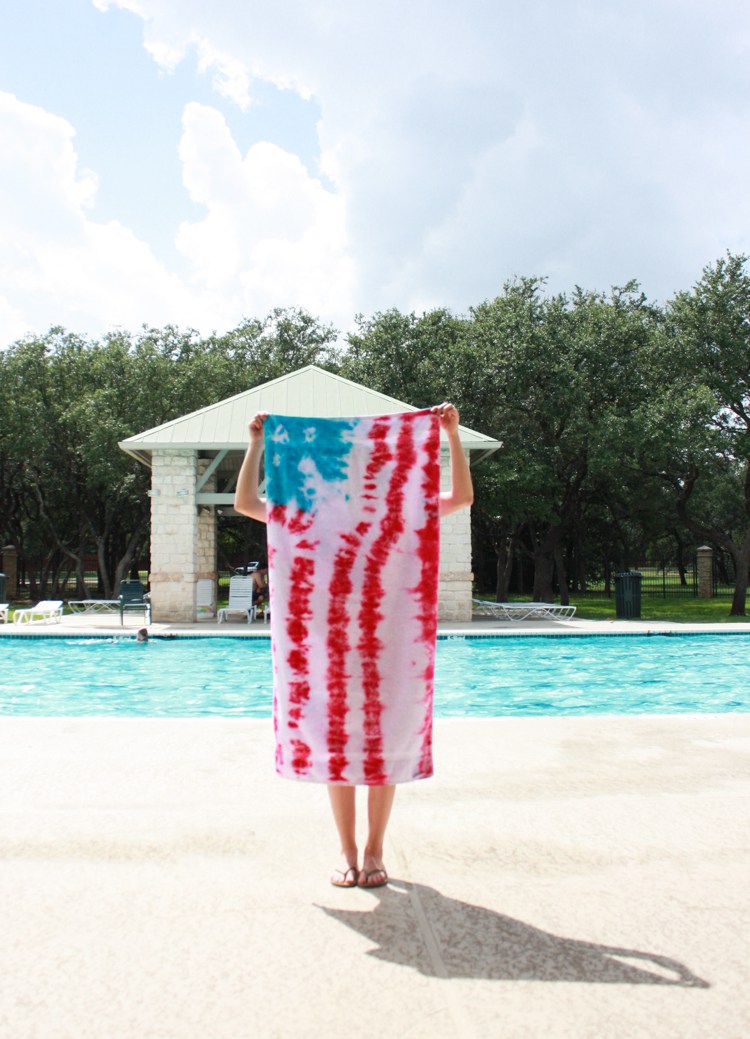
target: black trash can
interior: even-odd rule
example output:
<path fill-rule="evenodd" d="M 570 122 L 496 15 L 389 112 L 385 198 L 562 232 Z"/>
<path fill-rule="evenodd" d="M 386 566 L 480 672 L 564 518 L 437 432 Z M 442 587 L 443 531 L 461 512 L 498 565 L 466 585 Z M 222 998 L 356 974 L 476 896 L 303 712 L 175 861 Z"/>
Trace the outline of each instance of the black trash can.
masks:
<path fill-rule="evenodd" d="M 6 576 L 4 573 L 0 573 L 0 603 L 6 602 Z"/>
<path fill-rule="evenodd" d="M 639 619 L 641 615 L 641 586 L 642 576 L 640 572 L 634 571 L 626 571 L 614 575 L 615 587 L 616 615 L 618 619 Z"/>

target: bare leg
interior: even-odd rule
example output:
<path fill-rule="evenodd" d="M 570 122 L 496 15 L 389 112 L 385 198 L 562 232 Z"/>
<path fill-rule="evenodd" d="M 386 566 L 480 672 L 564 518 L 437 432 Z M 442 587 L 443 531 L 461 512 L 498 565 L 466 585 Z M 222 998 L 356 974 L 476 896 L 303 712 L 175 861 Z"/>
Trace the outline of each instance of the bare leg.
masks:
<path fill-rule="evenodd" d="M 336 886 L 349 887 L 356 885 L 358 878 L 356 832 L 356 817 L 355 796 L 356 790 L 355 786 L 335 785 L 328 785 L 330 802 L 341 844 L 341 863 L 331 876 L 331 883 Z"/>
<path fill-rule="evenodd" d="M 383 862 L 383 847 L 385 834 L 395 795 L 395 785 L 384 785 L 382 786 L 369 786 L 368 791 L 368 836 L 363 859 L 363 866 L 360 876 L 360 886 L 365 887 L 381 886 L 388 881 L 387 874 Z"/>

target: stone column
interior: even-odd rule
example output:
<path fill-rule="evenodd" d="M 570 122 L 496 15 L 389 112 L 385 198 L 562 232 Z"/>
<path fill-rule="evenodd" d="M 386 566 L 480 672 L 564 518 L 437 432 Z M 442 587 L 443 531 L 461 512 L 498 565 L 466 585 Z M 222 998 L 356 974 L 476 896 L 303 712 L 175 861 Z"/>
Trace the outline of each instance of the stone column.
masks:
<path fill-rule="evenodd" d="M 7 545 L 2 550 L 2 571 L 6 577 L 6 596 L 9 601 L 15 598 L 17 594 L 17 551 L 14 545 Z"/>
<path fill-rule="evenodd" d="M 195 496 L 197 461 L 196 451 L 189 449 L 155 450 L 152 457 L 151 522 L 151 565 L 150 584 L 153 621 L 193 623 L 196 619 L 196 595 L 198 520 Z"/>
<path fill-rule="evenodd" d="M 443 518 L 441 522 L 441 540 L 438 617 L 440 621 L 471 621 L 472 605 L 472 590 L 470 509 L 466 508 Z M 450 457 L 447 451 L 441 455 L 441 484 L 444 489 L 450 488 Z"/>
<path fill-rule="evenodd" d="M 216 617 L 216 595 L 218 575 L 217 562 L 217 518 L 215 506 L 198 506 L 196 557 L 196 580 L 211 579 L 214 588 L 212 608 L 202 607 L 200 613 L 196 613 L 196 620 L 210 620 Z M 212 476 L 201 489 L 207 493 L 216 491 L 216 476 Z M 209 459 L 199 459 L 197 466 L 199 480 L 209 463 Z"/>
<path fill-rule="evenodd" d="M 697 549 L 697 565 L 698 587 L 698 594 L 700 598 L 714 598 L 713 570 L 713 549 L 709 546 L 702 546 Z"/>

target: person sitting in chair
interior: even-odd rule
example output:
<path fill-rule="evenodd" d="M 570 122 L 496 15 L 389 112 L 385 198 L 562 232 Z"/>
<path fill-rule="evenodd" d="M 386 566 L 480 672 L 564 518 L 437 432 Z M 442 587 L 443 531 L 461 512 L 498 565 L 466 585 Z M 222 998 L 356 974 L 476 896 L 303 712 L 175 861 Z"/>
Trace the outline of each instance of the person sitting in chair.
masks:
<path fill-rule="evenodd" d="M 253 605 L 260 606 L 267 604 L 269 600 L 268 575 L 268 563 L 267 558 L 264 554 L 259 563 L 257 568 L 252 572 L 253 584 Z"/>

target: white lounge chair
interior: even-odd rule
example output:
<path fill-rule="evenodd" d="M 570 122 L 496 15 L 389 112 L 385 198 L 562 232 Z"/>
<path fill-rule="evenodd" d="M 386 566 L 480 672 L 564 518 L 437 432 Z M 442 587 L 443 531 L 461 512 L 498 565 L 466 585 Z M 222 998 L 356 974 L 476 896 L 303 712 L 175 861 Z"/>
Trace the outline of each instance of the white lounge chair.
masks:
<path fill-rule="evenodd" d="M 574 605 L 565 606 L 541 602 L 510 602 L 500 603 L 474 598 L 472 602 L 472 612 L 479 615 L 490 616 L 500 620 L 518 621 L 533 620 L 568 619 L 575 615 L 576 609 Z"/>
<path fill-rule="evenodd" d="M 68 600 L 68 606 L 72 613 L 94 613 L 117 612 L 119 607 L 119 599 L 86 599 L 82 600 Z"/>
<path fill-rule="evenodd" d="M 9 603 L 0 603 L 0 623 L 7 623 L 8 619 L 8 615 Z"/>
<path fill-rule="evenodd" d="M 256 617 L 256 608 L 253 603 L 254 580 L 252 576 L 234 576 L 230 578 L 229 598 L 227 606 L 218 610 L 217 618 L 219 623 L 223 623 L 227 618 L 228 614 L 244 614 L 249 625 Z"/>
<path fill-rule="evenodd" d="M 32 607 L 13 610 L 13 624 L 31 623 L 35 621 L 40 621 L 46 623 L 54 621 L 59 623 L 62 618 L 63 610 L 63 601 L 59 600 L 42 600 Z"/>
<path fill-rule="evenodd" d="M 199 579 L 196 583 L 196 611 L 198 620 L 213 620 L 215 615 L 215 582 L 211 579 Z"/>

